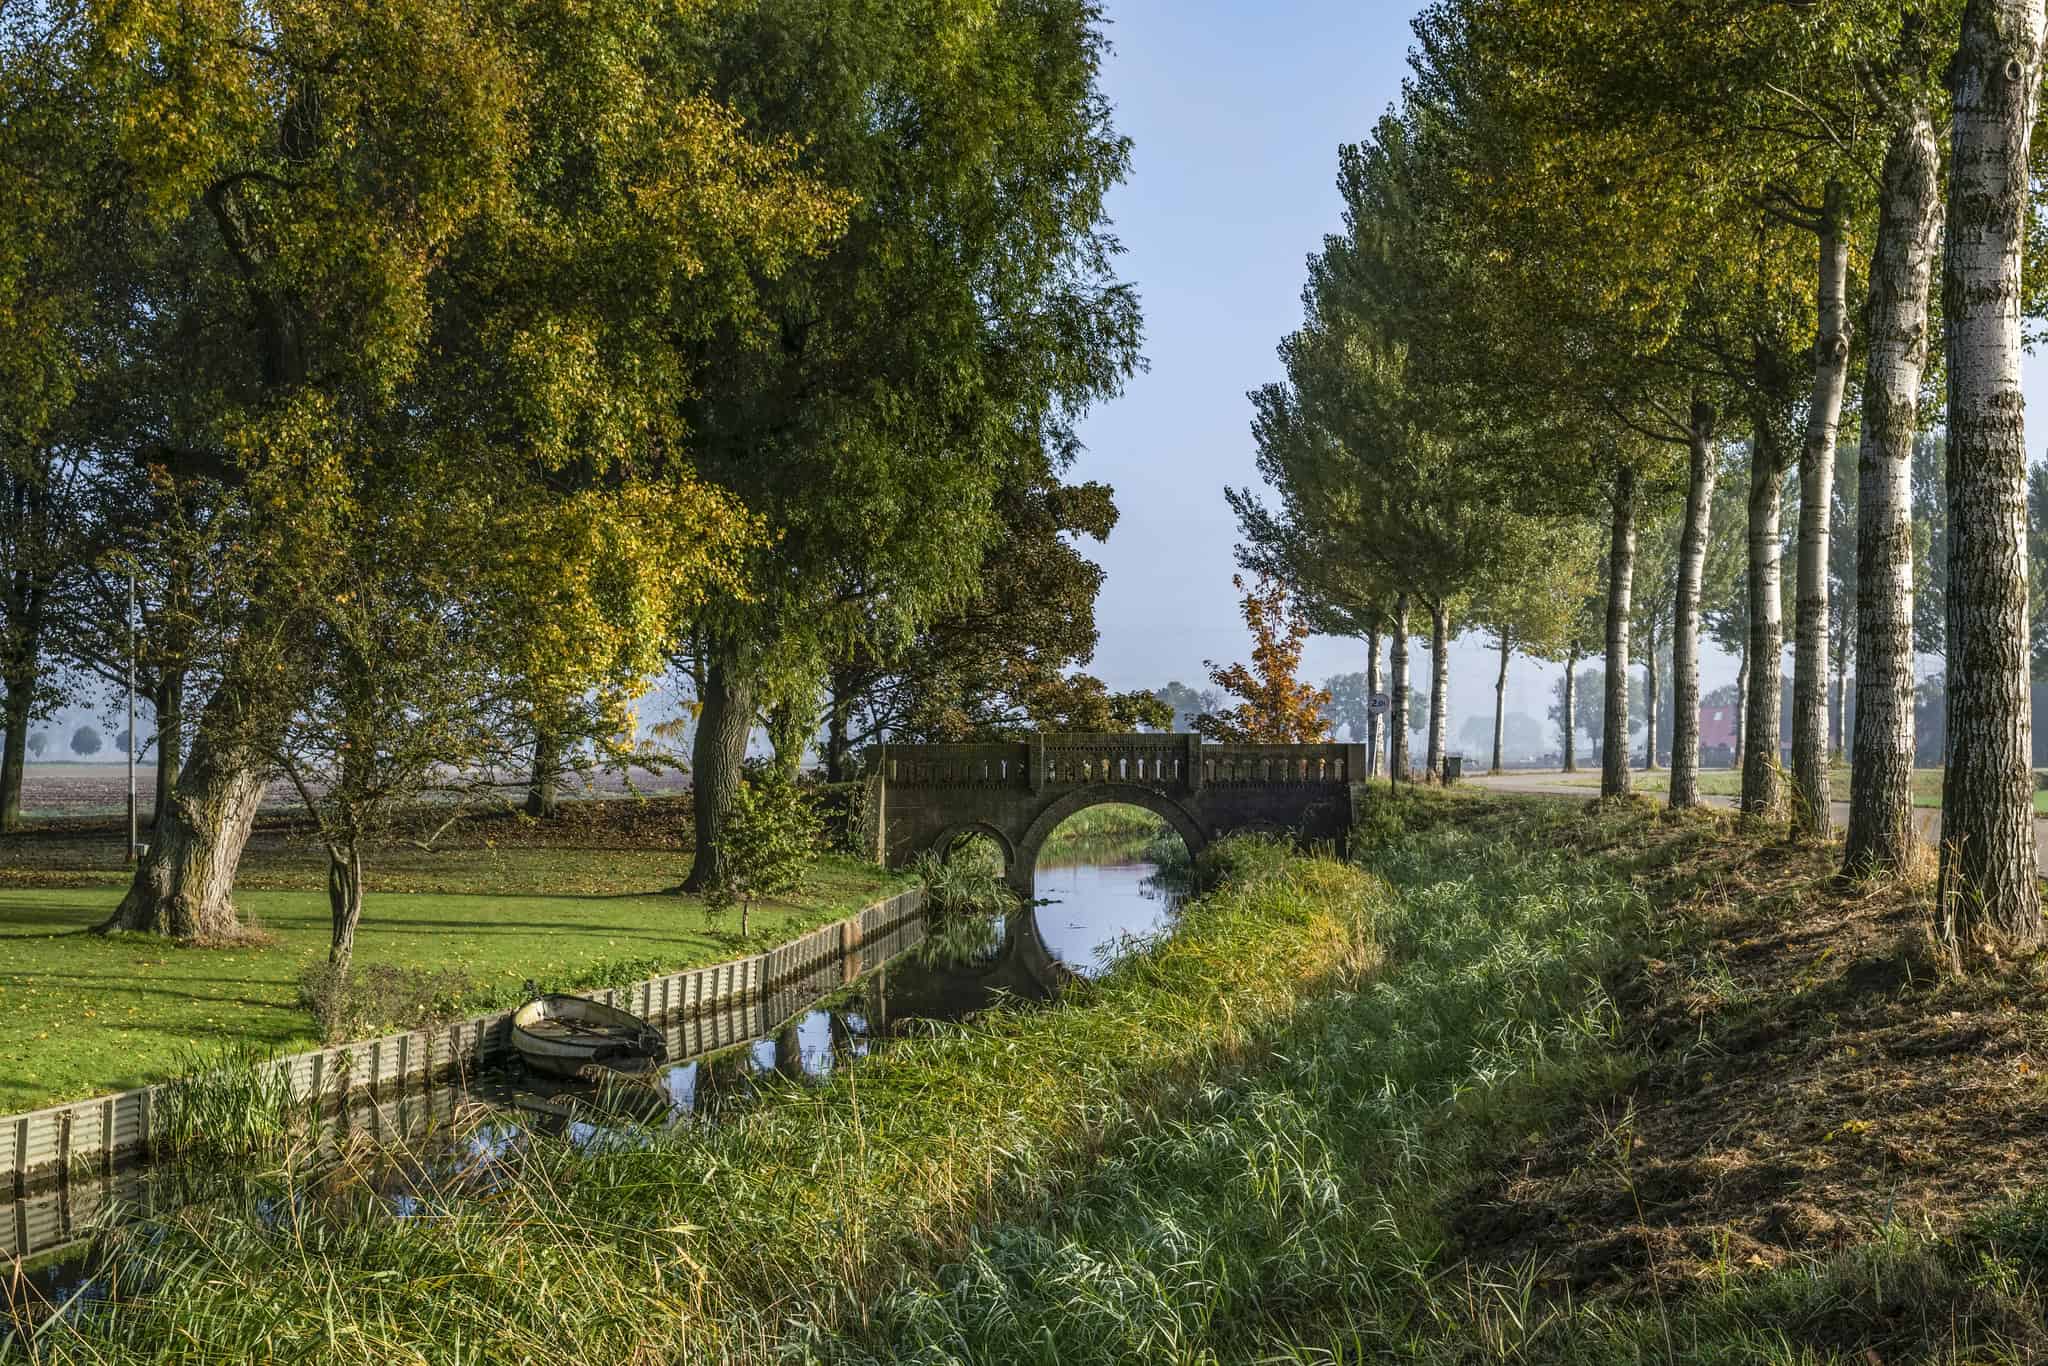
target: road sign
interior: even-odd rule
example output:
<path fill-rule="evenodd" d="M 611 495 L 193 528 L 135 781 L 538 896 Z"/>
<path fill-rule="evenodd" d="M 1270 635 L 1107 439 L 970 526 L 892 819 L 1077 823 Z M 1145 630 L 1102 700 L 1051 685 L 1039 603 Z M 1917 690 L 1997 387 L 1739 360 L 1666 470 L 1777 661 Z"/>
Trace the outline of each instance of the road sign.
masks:
<path fill-rule="evenodd" d="M 1376 716 L 1385 714 L 1390 710 L 1391 702 L 1387 693 L 1374 693 L 1369 700 L 1368 707 L 1369 714 Z"/>

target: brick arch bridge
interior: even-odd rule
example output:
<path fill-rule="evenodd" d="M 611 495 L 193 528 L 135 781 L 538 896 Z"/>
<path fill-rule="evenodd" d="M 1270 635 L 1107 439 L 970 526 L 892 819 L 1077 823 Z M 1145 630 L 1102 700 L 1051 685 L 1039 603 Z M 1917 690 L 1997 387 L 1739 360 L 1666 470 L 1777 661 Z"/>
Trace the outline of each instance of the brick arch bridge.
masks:
<path fill-rule="evenodd" d="M 887 863 L 898 867 L 926 850 L 944 850 L 963 835 L 985 834 L 1003 851 L 1010 886 L 1029 896 L 1037 857 L 1046 840 L 1065 819 L 1092 806 L 1124 802 L 1156 812 L 1179 833 L 1192 855 L 1218 836 L 1245 829 L 1287 829 L 1311 839 L 1343 840 L 1352 826 L 1367 770 L 1367 747 L 1347 744 L 1205 744 L 1194 734 L 1040 735 L 1018 743 L 881 746 L 870 752 L 868 769 L 881 850 Z"/>

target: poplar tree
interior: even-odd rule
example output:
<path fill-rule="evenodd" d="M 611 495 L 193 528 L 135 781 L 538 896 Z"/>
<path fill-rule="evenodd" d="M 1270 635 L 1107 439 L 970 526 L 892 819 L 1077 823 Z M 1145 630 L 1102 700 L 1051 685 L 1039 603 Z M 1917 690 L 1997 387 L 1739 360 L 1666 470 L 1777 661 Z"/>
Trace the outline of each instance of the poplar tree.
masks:
<path fill-rule="evenodd" d="M 2047 21 L 2041 0 L 1968 0 L 1948 81 L 1952 96 L 1952 133 L 1943 292 L 1947 331 L 1948 427 L 1948 759 L 1943 781 L 1942 842 L 1936 912 L 1937 934 L 1956 961 L 1983 949 L 2032 949 L 2044 940 L 2034 833 L 2027 583 L 2026 464 L 2020 381 L 2022 255 L 2027 228 L 2030 140 L 2037 115 Z"/>

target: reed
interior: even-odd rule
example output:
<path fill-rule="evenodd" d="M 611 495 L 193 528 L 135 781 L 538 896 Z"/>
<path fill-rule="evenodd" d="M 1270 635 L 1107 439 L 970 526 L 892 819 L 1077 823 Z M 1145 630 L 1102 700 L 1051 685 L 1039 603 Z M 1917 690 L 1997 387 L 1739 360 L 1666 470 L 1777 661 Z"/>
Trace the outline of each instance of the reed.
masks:
<path fill-rule="evenodd" d="M 275 1065 L 276 1054 L 238 1041 L 213 1051 L 188 1045 L 181 1063 L 181 1077 L 158 1088 L 152 1101 L 150 1142 L 154 1153 L 187 1162 L 227 1161 L 237 1162 L 282 1152 L 316 1115 L 314 1103 L 295 1097 L 289 1077 Z"/>

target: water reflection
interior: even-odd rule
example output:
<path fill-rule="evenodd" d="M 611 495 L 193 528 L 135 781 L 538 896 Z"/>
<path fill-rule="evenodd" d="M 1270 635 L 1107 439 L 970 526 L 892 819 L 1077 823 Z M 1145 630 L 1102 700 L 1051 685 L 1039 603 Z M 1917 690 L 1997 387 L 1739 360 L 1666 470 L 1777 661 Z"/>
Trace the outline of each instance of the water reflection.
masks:
<path fill-rule="evenodd" d="M 1157 936 L 1168 927 L 1184 896 L 1177 882 L 1150 862 L 1135 861 L 1116 863 L 1084 862 L 1040 863 L 1034 877 L 1042 904 L 1038 909 L 1039 933 L 1053 955 L 1069 968 L 1085 976 L 1095 976 L 1124 949 Z"/>
<path fill-rule="evenodd" d="M 664 1130 L 719 1121 L 752 1105 L 764 1091 L 814 1083 L 865 1058 L 880 1041 L 932 1023 L 959 1020 L 1003 1001 L 1048 1002 L 1075 978 L 1097 975 L 1124 950 L 1167 929 L 1181 898 L 1172 881 L 1147 862 L 1052 861 L 1036 870 L 1041 899 L 1002 918 L 941 924 L 912 920 L 864 948 L 868 961 L 884 964 L 849 982 L 852 965 L 833 961 L 726 1011 L 662 1021 L 671 1056 L 684 1060 L 647 1075 L 582 1082 L 532 1076 L 517 1069 L 354 1106 L 326 1118 L 303 1158 L 323 1174 L 296 1187 L 167 1165 L 78 1180 L 14 1203 L 11 1220 L 0 1210 L 0 1343 L 70 1301 L 89 1302 L 109 1295 L 94 1234 L 114 1223 L 138 1224 L 123 1236 L 149 1236 L 149 1221 L 198 1202 L 240 1204 L 265 1223 L 293 1222 L 313 1200 L 406 1217 L 436 1211 L 517 1178 L 520 1154 L 533 1133 L 555 1135 L 588 1149 L 645 1143 Z"/>

